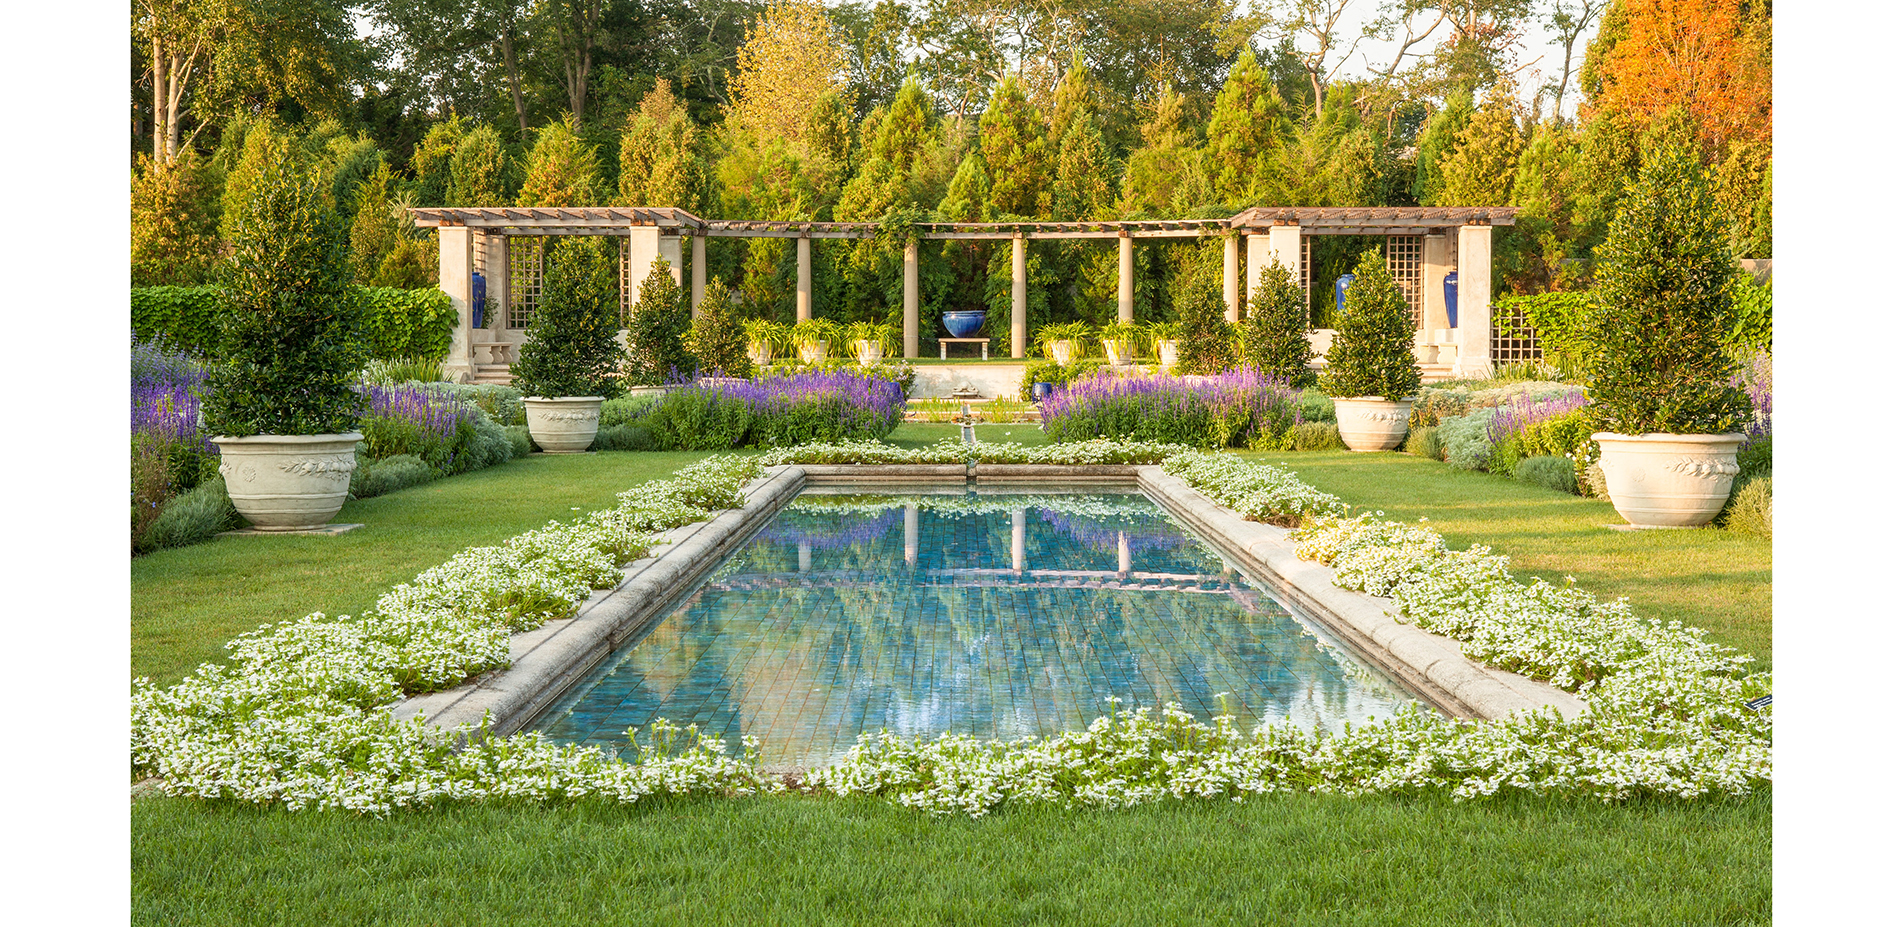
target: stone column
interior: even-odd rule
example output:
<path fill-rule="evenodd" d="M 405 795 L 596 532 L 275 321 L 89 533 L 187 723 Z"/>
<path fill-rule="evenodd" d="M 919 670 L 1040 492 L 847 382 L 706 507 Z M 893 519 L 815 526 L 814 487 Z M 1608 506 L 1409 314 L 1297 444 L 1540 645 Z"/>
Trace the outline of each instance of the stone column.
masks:
<path fill-rule="evenodd" d="M 905 358 L 915 358 L 919 356 L 920 319 L 919 306 L 919 242 L 914 239 L 906 243 L 903 260 L 903 284 L 904 288 L 903 305 L 903 349 Z"/>
<path fill-rule="evenodd" d="M 1226 318 L 1231 323 L 1239 323 L 1243 316 L 1242 294 L 1244 290 L 1240 280 L 1240 233 L 1231 233 L 1223 238 L 1223 297 L 1226 308 Z"/>
<path fill-rule="evenodd" d="M 1021 507 L 1012 512 L 1011 545 L 1012 571 L 1020 577 L 1026 570 L 1026 510 Z"/>
<path fill-rule="evenodd" d="M 918 520 L 919 508 L 915 505 L 906 505 L 904 512 L 904 557 L 907 564 L 914 567 L 917 563 L 919 551 L 919 524 Z"/>
<path fill-rule="evenodd" d="M 1118 560 L 1117 571 L 1125 580 L 1132 572 L 1132 552 L 1128 540 L 1126 532 L 1117 532 L 1117 552 Z"/>
<path fill-rule="evenodd" d="M 1012 240 L 1012 265 L 1011 358 L 1021 358 L 1025 356 L 1025 347 L 1028 341 L 1027 322 L 1027 289 L 1026 250 L 1027 240 L 1019 230 Z"/>
<path fill-rule="evenodd" d="M 679 237 L 662 235 L 659 227 L 647 226 L 632 226 L 630 230 L 630 244 L 628 253 L 630 284 L 629 304 L 636 299 L 641 286 L 651 273 L 651 266 L 655 260 L 663 259 L 668 262 L 670 273 L 676 284 L 682 282 L 681 243 Z"/>
<path fill-rule="evenodd" d="M 439 287 L 448 297 L 457 318 L 452 334 L 449 352 L 443 364 L 445 375 L 457 382 L 467 382 L 473 377 L 476 360 L 472 356 L 472 289 L 471 232 L 467 227 L 444 227 L 438 229 L 439 255 Z"/>
<path fill-rule="evenodd" d="M 1428 332 L 1450 327 L 1445 303 L 1443 281 L 1446 274 L 1456 268 L 1452 236 L 1448 234 L 1428 234 L 1423 237 L 1422 267 L 1422 284 L 1424 288 L 1422 306 L 1422 328 Z"/>
<path fill-rule="evenodd" d="M 812 294 L 811 271 L 811 239 L 801 234 L 796 243 L 797 258 L 796 297 L 796 321 L 808 321 L 812 316 L 811 300 Z"/>
<path fill-rule="evenodd" d="M 1459 228 L 1458 239 L 1459 292 L 1458 297 L 1460 322 L 1456 337 L 1458 355 L 1452 375 L 1457 378 L 1482 378 L 1490 375 L 1491 299 L 1491 227 L 1487 225 L 1466 225 Z"/>
<path fill-rule="evenodd" d="M 801 541 L 797 543 L 798 565 L 798 572 L 803 573 L 809 572 L 811 567 L 811 554 L 812 548 L 810 543 L 806 541 Z"/>
<path fill-rule="evenodd" d="M 1247 242 L 1246 279 L 1244 289 L 1250 299 L 1254 289 L 1258 287 L 1261 271 L 1271 262 L 1277 262 L 1288 268 L 1297 284 L 1299 278 L 1301 247 L 1301 228 L 1296 225 L 1277 225 L 1269 228 L 1266 235 L 1248 235 Z"/>
<path fill-rule="evenodd" d="M 1134 293 L 1133 240 L 1124 229 L 1119 236 L 1119 264 L 1118 321 L 1128 323 L 1134 322 Z"/>
<path fill-rule="evenodd" d="M 691 256 L 691 305 L 694 318 L 698 317 L 706 283 L 706 235 L 695 233 L 692 237 Z"/>

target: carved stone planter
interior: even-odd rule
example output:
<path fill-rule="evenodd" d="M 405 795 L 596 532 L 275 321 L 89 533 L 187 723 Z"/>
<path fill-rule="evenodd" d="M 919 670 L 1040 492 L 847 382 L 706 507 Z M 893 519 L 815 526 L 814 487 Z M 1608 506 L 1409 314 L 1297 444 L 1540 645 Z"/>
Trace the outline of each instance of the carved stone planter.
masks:
<path fill-rule="evenodd" d="M 1074 359 L 1076 348 L 1076 341 L 1068 339 L 1063 339 L 1050 342 L 1050 352 L 1055 363 L 1060 366 L 1068 366 Z"/>
<path fill-rule="evenodd" d="M 1178 342 L 1174 340 L 1158 340 L 1156 346 L 1160 367 L 1171 369 L 1176 366 L 1178 359 Z"/>
<path fill-rule="evenodd" d="M 853 343 L 859 364 L 867 366 L 882 362 L 884 355 L 884 351 L 881 343 L 865 340 L 860 340 Z"/>
<path fill-rule="evenodd" d="M 1601 448 L 1600 465 L 1609 497 L 1620 515 L 1637 527 L 1694 527 L 1709 523 L 1726 503 L 1738 468 L 1735 455 L 1746 436 L 1741 434 L 1703 435 L 1644 434 L 1626 435 L 1605 432 L 1591 435 Z"/>
<path fill-rule="evenodd" d="M 1376 397 L 1333 398 L 1341 439 L 1352 451 L 1383 451 L 1398 447 L 1406 435 L 1412 399 L 1390 401 Z"/>
<path fill-rule="evenodd" d="M 348 495 L 350 479 L 356 466 L 355 447 L 364 435 L 354 433 L 295 436 L 213 437 L 222 457 L 219 467 L 235 509 L 258 531 L 308 530 L 324 526 L 341 509 Z"/>
<path fill-rule="evenodd" d="M 536 444 L 546 453 L 583 453 L 591 445 L 598 431 L 603 396 L 584 397 L 524 397 L 525 413 L 530 434 Z"/>

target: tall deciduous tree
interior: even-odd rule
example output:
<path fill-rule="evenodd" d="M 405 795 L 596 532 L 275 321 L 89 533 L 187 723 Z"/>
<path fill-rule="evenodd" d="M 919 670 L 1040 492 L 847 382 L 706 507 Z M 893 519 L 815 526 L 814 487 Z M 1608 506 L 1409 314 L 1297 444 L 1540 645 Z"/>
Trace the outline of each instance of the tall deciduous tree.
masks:
<path fill-rule="evenodd" d="M 732 103 L 727 118 L 739 128 L 781 138 L 799 138 L 804 134 L 809 114 L 827 93 L 843 93 L 847 64 L 841 42 L 822 5 L 814 0 L 773 0 L 748 30 L 746 42 L 739 50 L 736 73 L 731 78 Z"/>
<path fill-rule="evenodd" d="M 1684 106 L 1694 121 L 1706 153 L 1724 149 L 1730 141 L 1767 142 L 1772 135 L 1772 97 L 1766 5 L 1738 0 L 1623 0 L 1622 35 L 1605 57 L 1600 74 L 1602 88 L 1593 102 L 1599 111 L 1641 127 L 1669 108 Z"/>

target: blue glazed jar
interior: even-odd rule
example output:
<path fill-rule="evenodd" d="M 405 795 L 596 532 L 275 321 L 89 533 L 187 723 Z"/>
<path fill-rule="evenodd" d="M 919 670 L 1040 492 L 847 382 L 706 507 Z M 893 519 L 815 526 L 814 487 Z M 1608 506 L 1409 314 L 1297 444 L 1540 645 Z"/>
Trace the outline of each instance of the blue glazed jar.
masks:
<path fill-rule="evenodd" d="M 976 310 L 945 311 L 941 317 L 952 338 L 976 337 L 981 329 L 986 315 L 986 311 Z"/>
<path fill-rule="evenodd" d="M 1041 402 L 1047 399 L 1053 393 L 1054 385 L 1046 382 L 1034 382 L 1031 387 L 1031 392 L 1033 400 L 1037 402 Z"/>
<path fill-rule="evenodd" d="M 1335 327 L 1337 323 L 1337 318 L 1343 316 L 1347 290 L 1355 278 L 1355 274 L 1345 274 L 1337 278 L 1335 289 Z"/>
<path fill-rule="evenodd" d="M 484 311 L 486 299 L 486 285 L 484 275 L 476 271 L 471 276 L 472 328 L 484 328 Z"/>
<path fill-rule="evenodd" d="M 1458 309 L 1457 304 L 1458 274 L 1455 270 L 1445 275 L 1443 284 L 1445 304 L 1449 329 L 1458 327 Z"/>

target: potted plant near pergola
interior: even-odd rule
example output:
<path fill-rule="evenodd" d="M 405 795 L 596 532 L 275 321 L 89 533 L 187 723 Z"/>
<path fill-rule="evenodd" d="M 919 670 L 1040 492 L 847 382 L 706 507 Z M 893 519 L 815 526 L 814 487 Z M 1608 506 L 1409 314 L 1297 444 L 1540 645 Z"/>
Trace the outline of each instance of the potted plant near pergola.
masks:
<path fill-rule="evenodd" d="M 321 528 L 342 508 L 356 463 L 354 448 L 363 435 L 355 430 L 362 402 L 352 386 L 366 356 L 358 331 L 364 311 L 360 291 L 352 285 L 347 227 L 326 200 L 321 180 L 287 158 L 268 166 L 242 205 L 222 274 L 228 304 L 222 320 L 222 346 L 206 380 L 202 424 L 220 450 L 220 466 L 232 504 L 253 527 L 266 532 Z"/>
<path fill-rule="evenodd" d="M 617 378 L 620 350 L 615 338 L 618 330 L 615 267 L 598 238 L 563 238 L 549 249 L 540 303 L 529 325 L 519 359 L 512 367 L 513 386 L 522 391 L 529 434 L 543 451 L 551 453 L 585 453 L 598 432 L 601 403 L 623 391 Z"/>
<path fill-rule="evenodd" d="M 1343 309 L 1336 320 L 1336 334 L 1326 356 L 1327 368 L 1320 384 L 1334 400 L 1341 439 L 1353 451 L 1382 451 L 1397 447 L 1405 437 L 1411 406 L 1423 377 L 1412 350 L 1414 327 L 1404 295 L 1387 271 L 1382 255 L 1374 248 L 1363 255 L 1347 290 Z"/>
<path fill-rule="evenodd" d="M 1730 284 L 1737 269 L 1695 153 L 1684 143 L 1653 144 L 1596 254 L 1596 287 L 1587 312 L 1583 334 L 1589 350 L 1587 389 L 1607 491 L 1618 512 L 1633 525 L 1644 527 L 1691 527 L 1708 523 L 1723 508 L 1739 469 L 1735 460 L 1751 407 L 1744 391 L 1732 383 L 1739 366 L 1724 348 L 1724 337 L 1736 321 Z"/>

